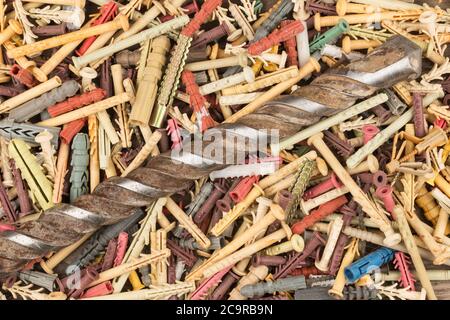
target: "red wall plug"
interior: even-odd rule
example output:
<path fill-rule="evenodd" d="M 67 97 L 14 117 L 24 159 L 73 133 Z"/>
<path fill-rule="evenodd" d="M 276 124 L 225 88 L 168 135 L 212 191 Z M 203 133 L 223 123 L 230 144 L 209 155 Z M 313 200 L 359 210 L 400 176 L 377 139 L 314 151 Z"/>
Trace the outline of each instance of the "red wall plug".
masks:
<path fill-rule="evenodd" d="M 258 41 L 251 44 L 247 49 L 248 53 L 251 55 L 257 55 L 279 43 L 287 40 L 291 38 L 295 35 L 303 31 L 304 27 L 300 21 L 293 21 L 281 28 L 275 30 L 267 36 L 263 38 Z"/>
<path fill-rule="evenodd" d="M 10 73 L 13 78 L 27 87 L 30 88 L 38 84 L 37 80 L 33 77 L 32 73 L 26 69 L 21 68 L 18 64 L 14 64 L 10 70 Z"/>
<path fill-rule="evenodd" d="M 368 124 L 369 125 L 365 125 L 362 127 L 363 137 L 364 144 L 367 144 L 374 136 L 380 132 L 379 128 L 374 125 Z"/>
<path fill-rule="evenodd" d="M 257 183 L 259 179 L 259 176 L 251 176 L 249 177 L 243 178 L 235 188 L 230 192 L 230 196 L 232 200 L 236 203 L 241 202 L 250 191 L 255 183 Z"/>
<path fill-rule="evenodd" d="M 299 66 L 298 58 L 297 45 L 296 39 L 294 35 L 291 35 L 293 36 L 289 38 L 283 42 L 285 48 L 287 53 L 287 66 Z M 285 28 L 288 24 L 294 21 L 295 20 L 285 20 L 281 21 L 280 26 L 281 28 Z"/>
<path fill-rule="evenodd" d="M 47 109 L 51 117 L 55 117 L 62 114 L 72 111 L 75 109 L 82 107 L 101 100 L 106 97 L 106 90 L 99 88 L 95 88 L 94 90 L 87 92 L 83 93 L 83 94 L 71 97 L 64 101 L 51 106 Z"/>
<path fill-rule="evenodd" d="M 181 34 L 185 36 L 191 37 L 199 30 L 201 25 L 204 23 L 217 7 L 218 7 L 222 4 L 222 0 L 206 0 L 203 4 L 200 9 L 185 27 L 182 29 Z"/>
<path fill-rule="evenodd" d="M 103 5 L 100 9 L 100 16 L 96 20 L 91 23 L 91 26 L 94 26 L 102 24 L 111 20 L 115 17 L 118 11 L 118 5 L 116 2 L 112 1 Z M 95 40 L 96 40 L 97 36 L 92 36 L 83 41 L 83 42 L 79 49 L 75 51 L 78 56 L 80 56 L 84 55 L 89 48 Z"/>
<path fill-rule="evenodd" d="M 85 118 L 81 118 L 83 119 L 78 119 L 68 123 L 63 126 L 63 128 L 60 133 L 60 137 L 63 142 L 69 145 L 71 141 L 76 134 L 80 132 L 83 127 L 84 127 L 86 120 Z"/>
<path fill-rule="evenodd" d="M 170 134 L 170 138 L 172 142 L 171 149 L 180 149 L 182 140 L 181 135 L 181 130 L 178 125 L 175 119 L 168 119 L 167 122 L 168 125 L 166 129 L 169 134 Z"/>
<path fill-rule="evenodd" d="M 375 193 L 378 198 L 382 200 L 385 206 L 386 210 L 390 213 L 392 213 L 395 205 L 392 194 L 392 187 L 388 185 L 387 185 L 376 188 L 376 193 Z"/>
<path fill-rule="evenodd" d="M 195 75 L 190 71 L 186 70 L 182 72 L 181 79 L 186 88 L 186 92 L 190 95 L 190 104 L 192 108 L 196 114 L 199 127 L 202 132 L 215 125 L 214 121 L 211 117 L 206 107 L 206 101 L 205 97 L 201 94 L 198 86 L 195 81 Z"/>
<path fill-rule="evenodd" d="M 340 207 L 348 202 L 346 197 L 343 195 L 339 197 L 325 203 L 319 206 L 319 208 L 313 211 L 307 216 L 306 216 L 291 227 L 292 232 L 298 234 L 303 233 L 306 229 L 327 216 L 335 212 Z"/>
<path fill-rule="evenodd" d="M 332 189 L 341 187 L 342 185 L 335 173 L 333 172 L 331 175 L 330 179 L 327 180 L 309 189 L 304 193 L 303 198 L 305 201 L 316 197 Z"/>

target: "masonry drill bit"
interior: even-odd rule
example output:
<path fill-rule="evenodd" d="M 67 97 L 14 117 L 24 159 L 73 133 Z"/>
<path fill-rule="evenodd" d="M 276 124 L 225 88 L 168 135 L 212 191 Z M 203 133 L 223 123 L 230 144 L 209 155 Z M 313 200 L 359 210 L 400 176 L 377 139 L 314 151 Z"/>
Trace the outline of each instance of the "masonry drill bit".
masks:
<path fill-rule="evenodd" d="M 246 154 L 257 152 L 248 147 L 250 141 L 268 137 L 270 130 L 279 130 L 279 137 L 284 138 L 297 132 L 303 127 L 313 124 L 323 116 L 331 115 L 352 106 L 358 99 L 367 97 L 380 88 L 389 87 L 400 81 L 415 79 L 421 72 L 421 49 L 411 41 L 401 36 L 394 36 L 363 58 L 330 70 L 314 79 L 310 85 L 300 87 L 291 95 L 283 96 L 267 102 L 253 113 L 243 116 L 233 123 L 225 123 L 205 131 L 222 137 L 223 150 L 227 151 L 220 157 L 214 158 L 205 154 L 190 150 L 191 143 L 183 143 L 183 147 L 178 155 L 172 155 L 170 151 L 150 159 L 145 166 L 133 170 L 125 177 L 111 177 L 100 183 L 91 194 L 82 195 L 69 204 L 58 204 L 42 213 L 38 219 L 31 222 L 23 223 L 20 229 L 0 232 L 0 268 L 2 276 L 7 276 L 19 270 L 29 261 L 40 257 L 77 241 L 85 234 L 93 231 L 104 225 L 109 224 L 125 219 L 138 207 L 148 206 L 155 200 L 189 188 L 195 180 L 206 176 L 212 171 L 220 169 L 231 163 L 226 161 L 227 156 L 234 155 L 241 150 L 248 150 Z M 243 139 L 225 139 L 228 134 Z"/>

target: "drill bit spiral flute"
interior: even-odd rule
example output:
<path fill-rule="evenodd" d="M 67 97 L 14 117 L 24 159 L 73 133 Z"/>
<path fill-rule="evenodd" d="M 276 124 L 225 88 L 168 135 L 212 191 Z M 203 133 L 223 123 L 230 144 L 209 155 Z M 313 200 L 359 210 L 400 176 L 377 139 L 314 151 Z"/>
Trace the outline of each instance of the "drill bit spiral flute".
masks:
<path fill-rule="evenodd" d="M 178 156 L 171 156 L 170 151 L 150 159 L 146 165 L 131 172 L 125 177 L 112 177 L 99 184 L 91 194 L 81 195 L 70 204 L 58 204 L 43 212 L 37 220 L 25 223 L 15 230 L 8 230 L 0 233 L 0 264 L 1 276 L 7 276 L 19 270 L 28 262 L 76 242 L 85 235 L 94 231 L 104 225 L 110 225 L 127 218 L 135 212 L 136 208 L 146 206 L 158 199 L 190 187 L 194 180 L 205 176 L 217 169 L 225 167 L 226 151 L 223 155 L 223 159 L 209 159 L 197 150 L 192 151 L 186 142 Z M 247 150 L 245 145 L 249 140 L 261 138 L 263 133 L 257 129 L 279 130 L 280 139 L 298 132 L 301 128 L 314 124 L 323 116 L 330 116 L 351 106 L 358 100 L 369 96 L 383 87 L 389 87 L 403 80 L 412 80 L 421 74 L 421 48 L 402 36 L 395 36 L 363 58 L 345 65 L 341 65 L 319 76 L 308 85 L 299 88 L 291 95 L 281 96 L 266 103 L 253 113 L 243 116 L 233 123 L 224 123 L 205 131 L 205 133 L 215 132 L 225 138 L 228 132 L 244 137 L 248 140 L 223 139 L 224 143 L 223 150 Z M 171 66 L 176 63 L 183 63 L 193 32 L 201 26 L 198 19 L 194 18 L 181 33 L 163 82 L 173 89 L 178 85 L 180 73 L 173 74 L 170 72 L 183 69 Z M 205 19 L 220 4 L 220 0 L 207 1 L 195 17 L 201 16 Z M 169 106 L 172 96 L 161 89 L 157 104 Z M 154 124 L 162 121 L 162 114 L 154 118 Z"/>

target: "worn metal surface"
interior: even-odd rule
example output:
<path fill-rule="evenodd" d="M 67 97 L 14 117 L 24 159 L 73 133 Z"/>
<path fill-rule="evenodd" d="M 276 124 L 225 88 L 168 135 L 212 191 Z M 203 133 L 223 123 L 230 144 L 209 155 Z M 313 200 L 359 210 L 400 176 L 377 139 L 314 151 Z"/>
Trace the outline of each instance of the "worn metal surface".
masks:
<path fill-rule="evenodd" d="M 147 165 L 131 172 L 126 178 L 114 177 L 99 184 L 92 194 L 82 195 L 71 204 L 71 211 L 76 207 L 93 214 L 84 220 L 83 215 L 65 214 L 68 206 L 58 205 L 44 212 L 38 220 L 24 224 L 15 231 L 16 235 L 26 235 L 27 244 L 12 235 L 0 234 L 0 269 L 3 276 L 19 270 L 29 260 L 41 257 L 51 251 L 71 244 L 81 238 L 83 234 L 96 230 L 102 225 L 110 225 L 126 218 L 135 212 L 136 207 L 147 206 L 156 199 L 190 187 L 195 180 L 223 167 L 226 154 L 230 149 L 241 150 L 250 141 L 266 134 L 254 129 L 279 129 L 281 138 L 294 134 L 304 126 L 312 124 L 319 120 L 321 116 L 333 114 L 354 104 L 357 99 L 369 96 L 379 88 L 391 85 L 398 81 L 417 77 L 421 71 L 421 50 L 404 37 L 393 37 L 362 60 L 353 62 L 345 66 L 341 66 L 317 77 L 309 86 L 301 87 L 292 96 L 282 97 L 268 103 L 252 114 L 243 117 L 233 124 L 222 124 L 208 131 L 217 133 L 226 138 L 223 147 L 224 152 L 223 159 L 207 159 L 207 155 L 199 154 L 195 155 L 189 154 L 178 157 L 178 161 L 173 160 L 170 153 L 163 154 L 148 161 Z M 226 132 L 246 137 L 246 142 L 235 142 Z M 311 105 L 322 106 L 320 111 L 306 110 Z M 205 141 L 203 148 L 211 147 L 211 141 Z M 99 215 L 99 220 L 92 219 L 92 215 Z M 35 239 L 35 243 L 29 243 L 29 239 Z M 183 150 L 190 146 L 184 145 Z"/>

